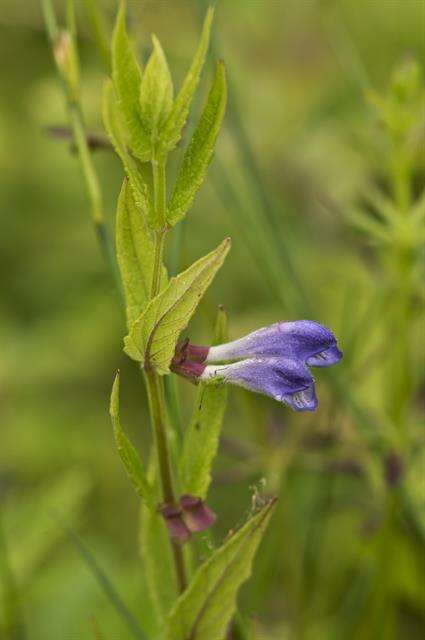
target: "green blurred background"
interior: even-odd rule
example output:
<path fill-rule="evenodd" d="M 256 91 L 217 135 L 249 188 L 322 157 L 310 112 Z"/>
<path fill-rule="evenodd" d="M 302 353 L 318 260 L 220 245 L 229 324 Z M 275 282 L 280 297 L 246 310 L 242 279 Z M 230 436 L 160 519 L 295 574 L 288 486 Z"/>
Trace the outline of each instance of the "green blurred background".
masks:
<path fill-rule="evenodd" d="M 365 225 L 352 225 L 360 206 L 374 222 L 379 217 L 364 194 L 376 186 L 391 197 L 392 140 L 367 97 L 373 89 L 386 96 L 394 69 L 409 57 L 423 61 L 425 4 L 420 0 L 222 0 L 216 10 L 214 53 L 226 61 L 231 90 L 228 112 L 209 176 L 169 254 L 171 266 L 185 267 L 230 234 L 233 250 L 189 330 L 193 341 L 208 343 L 218 303 L 227 308 L 232 338 L 276 320 L 310 317 L 334 329 L 347 356 L 334 372 L 318 371 L 319 410 L 313 415 L 298 415 L 268 399 L 232 389 L 210 501 L 218 515 L 217 540 L 244 518 L 254 493 L 279 493 L 280 505 L 258 554 L 253 577 L 240 596 L 241 608 L 260 640 L 420 639 L 424 634 L 425 446 L 420 426 L 423 343 L 423 309 L 416 244 L 407 242 L 409 285 L 400 298 L 397 266 L 402 233 L 393 242 L 379 245 Z M 114 446 L 107 408 L 114 371 L 121 368 L 123 422 L 143 453 L 150 439 L 145 393 L 135 366 L 122 354 L 123 321 L 117 296 L 98 249 L 77 158 L 66 142 L 47 136 L 46 127 L 66 124 L 66 112 L 45 33 L 39 4 L 34 0 L 3 0 L 0 15 L 1 102 L 0 109 L 1 214 L 0 263 L 2 278 L 0 306 L 0 515 L 3 532 L 0 557 L 3 637 L 36 640 L 95 638 L 94 619 L 106 640 L 130 638 L 127 629 L 56 519 L 76 530 L 130 607 L 149 630 L 149 613 L 137 541 L 138 501 L 124 474 Z M 147 56 L 151 31 L 160 36 L 178 86 L 195 47 L 205 3 L 185 0 L 128 1 L 132 29 L 142 60 Z M 82 103 L 89 131 L 102 132 L 100 109 L 102 85 L 106 75 L 93 40 L 83 0 L 76 2 L 83 85 Z M 110 150 L 94 152 L 111 230 L 122 174 L 120 163 Z M 423 188 L 424 158 L 418 151 L 423 130 L 423 101 L 419 119 L 409 131 L 410 175 L 413 202 Z M 179 382 L 183 424 L 189 419 L 195 390 Z M 117 2 L 100 2 L 108 24 L 112 24 Z M 211 72 L 207 69 L 195 113 L 201 107 Z M 58 16 L 64 15 L 65 2 L 57 2 Z M 394 365 L 392 354 L 403 353 Z"/>

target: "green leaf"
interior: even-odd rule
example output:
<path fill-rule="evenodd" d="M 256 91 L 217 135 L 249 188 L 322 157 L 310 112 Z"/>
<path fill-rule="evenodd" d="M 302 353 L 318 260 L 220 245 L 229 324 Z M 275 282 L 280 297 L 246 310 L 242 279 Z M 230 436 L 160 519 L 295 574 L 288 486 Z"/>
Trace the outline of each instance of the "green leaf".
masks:
<path fill-rule="evenodd" d="M 141 117 L 144 127 L 150 134 L 152 144 L 155 145 L 157 135 L 164 123 L 170 113 L 173 101 L 173 86 L 171 77 L 165 55 L 158 39 L 153 34 L 152 38 L 153 46 L 153 50 L 145 69 L 140 88 L 140 109 Z"/>
<path fill-rule="evenodd" d="M 119 454 L 126 470 L 127 474 L 139 496 L 148 504 L 151 509 L 155 509 L 155 494 L 146 476 L 143 464 L 137 451 L 125 434 L 122 429 L 120 420 L 119 391 L 120 382 L 119 373 L 116 374 L 111 394 L 110 405 L 110 414 L 114 429 L 115 440 Z"/>
<path fill-rule="evenodd" d="M 117 258 L 122 280 L 126 303 L 127 323 L 130 328 L 134 321 L 139 317 L 149 300 L 153 277 L 154 245 L 150 232 L 147 228 L 145 220 L 136 206 L 132 192 L 127 180 L 124 180 L 118 202 L 116 225 L 116 246 Z M 161 289 L 166 285 L 167 279 L 165 268 L 162 268 Z"/>
<path fill-rule="evenodd" d="M 116 152 L 122 161 L 125 171 L 130 181 L 130 183 L 137 206 L 142 209 L 144 214 L 150 222 L 152 218 L 152 207 L 147 186 L 140 171 L 137 160 L 131 154 L 127 148 L 127 142 L 128 134 L 125 129 L 123 124 L 121 115 L 119 111 L 112 82 L 109 80 L 104 84 L 103 97 L 103 120 L 106 131 Z"/>
<path fill-rule="evenodd" d="M 227 401 L 227 387 L 223 385 L 211 385 L 200 383 L 195 406 L 190 424 L 185 433 L 182 456 L 180 464 L 180 471 L 183 493 L 188 493 L 205 499 L 211 482 L 211 472 L 212 464 L 217 453 L 221 429 Z M 221 343 L 227 341 L 227 319 L 225 311 L 220 307 L 217 317 L 214 342 Z"/>
<path fill-rule="evenodd" d="M 169 366 L 173 357 L 179 334 L 185 329 L 199 302 L 224 260 L 230 248 L 230 239 L 226 238 L 216 249 L 199 260 L 185 271 L 171 279 L 167 287 L 149 303 L 148 307 L 134 323 L 129 334 L 125 339 L 125 352 L 132 358 L 145 364 L 145 366 L 151 367 L 161 374 L 169 373 Z"/>
<path fill-rule="evenodd" d="M 112 41 L 112 76 L 118 99 L 119 106 L 128 134 L 131 147 L 135 155 L 143 161 L 150 160 L 150 142 L 148 134 L 143 128 L 140 114 L 139 95 L 142 78 L 141 70 L 127 34 L 125 20 L 125 5 L 122 1 L 118 14 Z"/>
<path fill-rule="evenodd" d="M 193 200 L 203 181 L 210 162 L 219 130 L 224 116 L 227 94 L 224 63 L 218 62 L 215 77 L 204 109 L 197 127 L 188 148 L 185 153 L 180 171 L 178 175 L 170 203 L 167 217 L 169 224 L 173 225 L 183 218 L 192 204 Z"/>
<path fill-rule="evenodd" d="M 166 640 L 223 640 L 229 623 L 236 608 L 236 599 L 239 588 L 250 576 L 252 562 L 257 548 L 266 528 L 276 501 L 274 498 L 261 511 L 248 520 L 246 524 L 226 541 L 223 546 L 213 553 L 196 572 L 187 590 L 180 596 L 167 619 L 164 638 Z"/>
<path fill-rule="evenodd" d="M 170 610 L 177 597 L 177 588 L 172 553 L 167 529 L 162 517 L 142 504 L 140 515 L 140 527 L 139 542 L 144 574 L 150 597 L 154 608 L 159 629 Z"/>
<path fill-rule="evenodd" d="M 188 116 L 190 105 L 199 82 L 200 75 L 205 61 L 205 57 L 208 49 L 212 21 L 214 14 L 214 10 L 211 6 L 207 11 L 199 44 L 191 65 L 184 80 L 181 88 L 175 100 L 160 137 L 161 146 L 168 151 L 174 148 L 180 139 L 182 130 L 186 122 Z"/>

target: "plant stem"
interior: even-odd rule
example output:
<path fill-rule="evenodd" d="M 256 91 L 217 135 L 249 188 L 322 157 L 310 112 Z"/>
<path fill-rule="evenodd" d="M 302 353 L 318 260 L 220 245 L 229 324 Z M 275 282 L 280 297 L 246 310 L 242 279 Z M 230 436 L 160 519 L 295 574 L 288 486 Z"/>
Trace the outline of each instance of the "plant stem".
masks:
<path fill-rule="evenodd" d="M 97 174 L 93 164 L 87 141 L 87 133 L 85 129 L 83 116 L 76 89 L 70 85 L 58 66 L 58 74 L 66 104 L 75 145 L 77 149 L 84 180 L 90 204 L 92 220 L 101 251 L 118 291 L 122 296 L 121 284 L 115 259 L 113 245 L 105 221 L 103 206 L 102 192 Z M 54 51 L 60 37 L 60 32 L 51 0 L 41 0 L 48 37 L 53 51 Z"/>
<path fill-rule="evenodd" d="M 154 370 L 147 368 L 145 372 L 149 401 L 150 412 L 158 463 L 158 467 L 161 485 L 163 501 L 169 504 L 176 504 L 166 428 L 167 418 L 163 380 Z M 152 160 L 154 199 L 155 212 L 160 228 L 156 233 L 155 251 L 151 293 L 151 300 L 160 292 L 161 273 L 166 230 L 166 187 L 165 158 Z M 187 585 L 187 579 L 182 546 L 175 541 L 170 540 L 174 560 L 176 576 L 179 592 L 183 592 Z"/>
<path fill-rule="evenodd" d="M 145 374 L 148 394 L 151 419 L 154 435 L 155 446 L 157 454 L 159 474 L 161 483 L 162 495 L 163 501 L 168 504 L 175 504 L 175 498 L 166 430 L 166 416 L 163 385 L 162 380 L 154 371 L 146 371 Z M 179 592 L 181 593 L 185 590 L 187 583 L 185 567 L 182 546 L 171 539 L 171 543 Z"/>

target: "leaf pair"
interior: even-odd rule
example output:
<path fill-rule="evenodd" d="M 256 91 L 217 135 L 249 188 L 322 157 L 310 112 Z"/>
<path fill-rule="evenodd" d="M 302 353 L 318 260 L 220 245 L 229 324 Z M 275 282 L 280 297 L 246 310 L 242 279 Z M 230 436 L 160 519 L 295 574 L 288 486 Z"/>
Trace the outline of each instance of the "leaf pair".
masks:
<path fill-rule="evenodd" d="M 198 48 L 180 91 L 173 103 L 173 84 L 166 58 L 159 41 L 156 36 L 152 35 L 153 49 L 143 74 L 126 31 L 125 6 L 122 2 L 117 18 L 112 45 L 112 75 L 121 111 L 128 130 L 132 152 L 143 161 L 151 159 L 152 155 L 157 153 L 162 154 L 174 148 L 181 136 L 188 114 L 190 105 L 197 87 L 208 47 L 213 11 L 209 9 L 206 16 Z"/>
<path fill-rule="evenodd" d="M 142 363 L 147 368 L 152 368 L 161 375 L 169 373 L 172 360 L 179 335 L 187 326 L 196 309 L 199 302 L 224 260 L 230 248 L 230 241 L 228 237 L 214 250 L 196 262 L 178 276 L 171 279 L 167 287 L 162 290 L 147 306 L 131 327 L 129 334 L 125 339 L 125 351 L 131 358 Z"/>
<path fill-rule="evenodd" d="M 147 189 L 137 162 L 153 161 L 163 163 L 167 155 L 176 145 L 180 139 L 199 80 L 208 47 L 213 11 L 209 9 L 206 16 L 198 48 L 178 94 L 173 101 L 173 84 L 165 55 L 157 38 L 153 35 L 153 50 L 143 74 L 126 31 L 124 2 L 119 11 L 113 37 L 112 52 L 112 82 L 107 83 L 104 93 L 104 115 L 105 127 L 122 162 L 131 184 L 137 205 L 142 207 L 150 226 L 155 229 L 162 225 L 148 199 Z M 193 199 L 203 180 L 209 164 L 225 110 L 226 92 L 224 65 L 220 62 L 217 67 L 214 81 L 198 125 L 187 150 L 172 195 L 167 214 L 167 225 L 172 226 L 184 217 L 192 203 Z"/>

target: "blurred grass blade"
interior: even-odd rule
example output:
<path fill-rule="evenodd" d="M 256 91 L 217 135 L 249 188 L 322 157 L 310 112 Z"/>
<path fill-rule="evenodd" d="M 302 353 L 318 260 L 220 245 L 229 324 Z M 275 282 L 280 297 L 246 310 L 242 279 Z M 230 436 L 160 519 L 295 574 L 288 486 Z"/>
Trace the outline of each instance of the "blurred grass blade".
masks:
<path fill-rule="evenodd" d="M 211 470 L 213 462 L 217 453 L 221 429 L 227 402 L 227 387 L 223 385 L 219 386 L 203 384 L 201 382 L 195 402 L 195 408 L 188 428 L 185 433 L 182 457 L 180 464 L 180 470 L 183 493 L 188 493 L 205 499 L 211 482 Z M 224 309 L 220 308 L 218 312 L 215 331 L 215 344 L 227 341 L 227 317 Z"/>
<path fill-rule="evenodd" d="M 154 491 L 147 478 L 143 464 L 137 451 L 123 431 L 121 425 L 119 403 L 119 388 L 120 382 L 119 373 L 117 373 L 112 390 L 110 404 L 110 413 L 114 429 L 115 440 L 119 454 L 126 470 L 127 474 L 139 496 L 145 501 L 150 508 L 155 509 L 155 496 Z"/>
<path fill-rule="evenodd" d="M 168 286 L 150 302 L 146 309 L 133 325 L 129 334 L 125 339 L 125 351 L 131 358 L 149 365 L 161 374 L 167 374 L 172 360 L 179 335 L 186 328 L 202 297 L 220 268 L 230 248 L 230 240 L 228 237 L 214 250 L 193 264 L 186 270 L 170 280 Z"/>
<path fill-rule="evenodd" d="M 1 598 L 3 605 L 3 624 L 0 624 L 0 631 L 3 630 L 5 638 L 9 640 L 25 640 L 26 636 L 22 612 L 18 587 L 9 561 L 7 545 L 3 529 L 1 517 L 0 518 L 0 570 Z"/>
<path fill-rule="evenodd" d="M 92 575 L 127 627 L 133 637 L 137 640 L 148 640 L 136 618 L 121 598 L 113 583 L 108 577 L 95 558 L 76 533 L 63 521 L 59 517 L 56 513 L 52 513 L 52 517 L 66 534 L 69 540 L 76 550 Z"/>
<path fill-rule="evenodd" d="M 111 69 L 111 58 L 109 30 L 104 16 L 98 4 L 97 0 L 84 0 L 86 12 L 92 30 L 93 38 L 107 72 L 110 73 Z"/>
<path fill-rule="evenodd" d="M 165 631 L 165 640 L 217 640 L 225 637 L 227 628 L 236 608 L 236 599 L 239 588 L 250 577 L 253 558 L 272 514 L 276 500 L 273 499 L 246 523 L 240 530 L 235 533 L 199 567 L 187 589 L 178 599 L 167 619 Z"/>
<path fill-rule="evenodd" d="M 125 2 L 121 2 L 113 35 L 112 48 L 112 76 L 118 99 L 119 106 L 127 129 L 131 147 L 135 155 L 142 160 L 148 160 L 150 156 L 150 140 L 147 131 L 143 128 L 140 116 L 139 95 L 142 78 L 142 73 L 126 30 Z"/>
<path fill-rule="evenodd" d="M 211 159 L 216 141 L 224 115 L 227 96 L 225 70 L 223 62 L 218 62 L 214 80 L 205 106 L 198 124 L 184 156 L 171 199 L 167 216 L 168 223 L 173 225 L 183 218 L 191 206 L 194 198 L 203 181 Z"/>
<path fill-rule="evenodd" d="M 160 137 L 160 143 L 161 147 L 168 151 L 174 148 L 180 139 L 183 128 L 186 122 L 193 97 L 199 82 L 200 75 L 204 64 L 209 42 L 210 33 L 214 10 L 210 7 L 207 11 L 204 21 L 202 32 L 199 44 L 191 65 L 180 90 L 175 100 L 170 113 Z"/>

